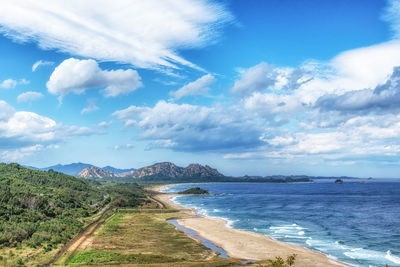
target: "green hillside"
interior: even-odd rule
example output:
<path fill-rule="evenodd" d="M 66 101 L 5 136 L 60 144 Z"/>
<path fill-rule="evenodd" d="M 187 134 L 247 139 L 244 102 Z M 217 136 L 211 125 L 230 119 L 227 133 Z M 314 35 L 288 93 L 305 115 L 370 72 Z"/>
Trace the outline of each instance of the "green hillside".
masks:
<path fill-rule="evenodd" d="M 16 164 L 8 164 L 0 163 L 0 247 L 15 247 L 23 244 L 34 248 L 45 245 L 45 250 L 49 250 L 60 243 L 64 243 L 72 237 L 82 228 L 84 223 L 83 219 L 97 212 L 107 201 L 105 194 L 77 178 L 50 170 L 46 172 L 28 169 Z"/>

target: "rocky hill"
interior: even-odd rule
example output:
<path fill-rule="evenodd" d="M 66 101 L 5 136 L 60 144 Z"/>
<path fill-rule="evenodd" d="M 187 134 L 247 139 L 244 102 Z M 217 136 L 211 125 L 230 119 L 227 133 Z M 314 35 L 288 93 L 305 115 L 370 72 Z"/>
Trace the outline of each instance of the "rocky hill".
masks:
<path fill-rule="evenodd" d="M 116 177 L 114 173 L 111 172 L 95 166 L 91 166 L 82 170 L 77 176 L 77 177 L 84 178 L 109 178 Z"/>
<path fill-rule="evenodd" d="M 215 169 L 212 168 L 207 165 L 203 166 L 199 164 L 191 164 L 186 167 L 179 167 L 172 163 L 168 162 L 164 162 L 162 163 L 157 163 L 153 165 L 146 167 L 141 168 L 135 171 L 127 173 L 126 176 L 130 176 L 133 178 L 158 177 L 159 178 L 210 178 L 225 177 Z"/>
<path fill-rule="evenodd" d="M 106 166 L 102 168 L 102 169 L 113 173 L 117 175 L 118 174 L 134 171 L 136 170 L 135 168 L 125 169 L 121 169 L 110 166 Z"/>

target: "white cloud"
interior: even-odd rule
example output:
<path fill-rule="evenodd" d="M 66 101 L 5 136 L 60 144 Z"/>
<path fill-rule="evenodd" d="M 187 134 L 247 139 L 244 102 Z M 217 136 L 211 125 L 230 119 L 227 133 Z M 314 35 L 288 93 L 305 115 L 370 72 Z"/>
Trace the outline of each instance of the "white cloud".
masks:
<path fill-rule="evenodd" d="M 60 65 L 56 67 L 47 84 L 48 91 L 53 94 L 63 96 L 69 93 L 81 94 L 85 92 L 86 90 L 94 88 L 103 88 L 102 93 L 107 97 L 115 97 L 122 94 L 127 94 L 142 86 L 141 79 L 137 72 L 131 69 L 125 70 L 121 69 L 115 70 L 102 70 L 94 60 L 82 60 L 71 58 L 63 61 Z"/>
<path fill-rule="evenodd" d="M 90 99 L 88 102 L 88 106 L 84 108 L 81 110 L 81 114 L 84 114 L 89 113 L 95 111 L 99 109 L 99 107 L 95 105 L 94 100 Z"/>
<path fill-rule="evenodd" d="M 4 101 L 0 101 L 0 146 L 2 149 L 11 148 L 18 148 L 30 146 L 38 144 L 43 145 L 48 145 L 55 144 L 59 142 L 63 142 L 74 136 L 90 135 L 100 133 L 95 130 L 86 127 L 68 126 L 57 123 L 50 118 L 32 112 L 22 111 L 16 111 Z"/>
<path fill-rule="evenodd" d="M 58 145 L 47 145 L 45 146 L 40 144 L 36 144 L 36 145 L 29 146 L 11 150 L 6 150 L 1 153 L 1 157 L 3 161 L 10 162 L 14 162 L 23 158 L 31 156 L 36 154 L 41 151 L 51 149 L 58 149 L 61 147 Z"/>
<path fill-rule="evenodd" d="M 196 80 L 185 85 L 176 91 L 174 91 L 170 92 L 170 95 L 177 99 L 179 99 L 185 96 L 189 96 L 203 94 L 207 94 L 210 89 L 207 87 L 217 81 L 216 80 L 215 77 L 210 74 L 207 74 Z"/>
<path fill-rule="evenodd" d="M 292 132 L 288 131 L 279 133 L 263 139 L 268 145 L 249 152 L 229 153 L 225 155 L 225 158 L 232 159 L 268 158 L 273 159 L 291 160 L 306 159 L 310 161 L 316 159 L 328 163 L 334 160 L 342 159 L 347 162 L 359 162 L 360 159 L 371 157 L 387 158 L 400 156 L 400 115 L 389 115 L 365 116 L 358 116 L 350 119 L 338 126 L 322 132 L 316 132 L 316 129 L 299 132 Z"/>
<path fill-rule="evenodd" d="M 122 145 L 116 145 L 114 146 L 114 150 L 129 150 L 134 148 L 135 147 L 131 144 L 126 144 Z"/>
<path fill-rule="evenodd" d="M 302 84 L 306 82 L 310 79 L 308 76 L 308 71 L 304 68 L 300 69 L 296 69 L 285 67 L 276 67 L 265 62 L 260 63 L 247 69 L 239 69 L 240 74 L 240 78 L 235 81 L 234 85 L 231 89 L 231 93 L 238 93 L 245 95 L 254 92 L 268 90 L 293 90 L 298 88 Z"/>
<path fill-rule="evenodd" d="M 235 82 L 234 87 L 230 90 L 234 93 L 241 92 L 249 92 L 265 90 L 269 87 L 274 85 L 276 81 L 274 73 L 275 67 L 264 62 L 259 63 L 259 64 L 249 68 L 249 69 L 242 71 L 241 78 Z"/>
<path fill-rule="evenodd" d="M 7 89 L 15 88 L 17 86 L 18 82 L 16 80 L 12 79 L 7 79 L 3 81 L 0 84 L 0 88 Z"/>
<path fill-rule="evenodd" d="M 112 121 L 106 122 L 107 121 L 103 121 L 99 123 L 98 124 L 97 126 L 101 128 L 106 128 L 110 127 L 110 126 L 112 123 Z"/>
<path fill-rule="evenodd" d="M 54 49 L 74 55 L 105 61 L 113 61 L 127 63 L 144 68 L 174 67 L 178 64 L 195 67 L 194 65 L 182 58 L 176 53 L 176 49 L 205 46 L 215 39 L 222 25 L 232 19 L 231 15 L 222 4 L 204 0 L 193 1 L 185 0 L 168 0 L 164 1 L 152 0 L 126 0 L 104 1 L 100 0 L 88 1 L 71 0 L 66 2 L 48 0 L 36 1 L 16 0 L 3 2 L 0 11 L 0 22 L 3 34 L 15 40 L 27 42 L 34 41 L 43 49 Z"/>
<path fill-rule="evenodd" d="M 25 157 L 30 156 L 42 150 L 43 150 L 44 146 L 39 144 L 36 144 L 36 145 L 25 147 L 13 150 L 6 150 L 2 152 L 2 160 L 6 161 L 7 162 L 11 162 L 16 161 L 20 159 Z"/>
<path fill-rule="evenodd" d="M 40 61 L 36 61 L 32 66 L 32 72 L 35 72 L 37 69 L 38 68 L 41 66 L 51 66 L 55 63 L 50 61 L 38 60 Z"/>
<path fill-rule="evenodd" d="M 386 9 L 386 11 L 383 16 L 384 20 L 386 20 L 390 25 L 394 34 L 394 38 L 400 39 L 400 15 L 399 17 L 400 11 L 400 1 L 398 0 L 388 0 L 388 6 Z"/>
<path fill-rule="evenodd" d="M 19 102 L 27 102 L 34 101 L 43 97 L 43 94 L 39 92 L 29 91 L 28 92 L 20 93 L 22 94 L 18 95 L 17 100 Z"/>
<path fill-rule="evenodd" d="M 6 102 L 2 100 L 0 100 L 0 122 L 7 121 L 10 119 L 15 112 L 15 109 Z"/>
<path fill-rule="evenodd" d="M 291 95 L 255 92 L 250 96 L 243 100 L 244 108 L 249 111 L 260 117 L 270 120 L 272 122 L 287 122 L 287 118 L 294 118 L 294 115 L 303 110 L 304 108 L 301 102 L 297 99 Z"/>
<path fill-rule="evenodd" d="M 117 117 L 127 126 L 133 126 L 142 131 L 141 139 L 153 141 L 148 148 L 161 147 L 182 151 L 230 150 L 240 148 L 246 149 L 258 146 L 261 142 L 260 137 L 261 131 L 258 125 L 254 123 L 251 117 L 247 117 L 242 111 L 234 108 L 212 107 L 207 107 L 184 104 L 180 105 L 163 101 L 159 101 L 153 108 L 147 107 L 143 107 L 131 106 L 123 110 L 116 111 L 113 115 Z"/>

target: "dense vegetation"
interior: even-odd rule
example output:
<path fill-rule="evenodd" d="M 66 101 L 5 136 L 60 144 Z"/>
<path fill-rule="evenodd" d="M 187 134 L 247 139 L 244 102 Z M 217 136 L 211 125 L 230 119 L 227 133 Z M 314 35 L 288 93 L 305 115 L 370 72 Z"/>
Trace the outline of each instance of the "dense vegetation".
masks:
<path fill-rule="evenodd" d="M 180 192 L 177 194 L 209 194 L 209 192 L 208 191 L 203 189 L 199 187 L 193 187 L 195 188 L 191 188 Z"/>
<path fill-rule="evenodd" d="M 82 228 L 83 224 L 82 218 L 88 217 L 94 213 L 109 201 L 100 191 L 95 189 L 83 181 L 67 175 L 50 170 L 46 172 L 27 169 L 17 164 L 0 164 L 0 246 L 8 246 L 13 247 L 19 245 L 23 242 L 32 247 L 36 247 L 46 244 L 49 251 L 53 246 L 67 241 Z"/>
<path fill-rule="evenodd" d="M 14 163 L 10 164 L 0 163 L 0 247 L 16 247 L 24 245 L 34 248 L 43 247 L 47 252 L 59 244 L 65 243 L 81 230 L 90 217 L 105 207 L 111 202 L 111 207 L 124 207 L 128 206 L 135 207 L 146 201 L 143 191 L 139 185 L 132 183 L 128 185 L 114 184 L 102 185 L 97 182 L 83 180 L 51 170 L 45 171 L 31 170 Z"/>
<path fill-rule="evenodd" d="M 136 183 L 112 183 L 104 185 L 104 188 L 107 193 L 112 196 L 112 201 L 111 205 L 114 207 L 136 207 L 145 204 L 151 201 L 146 198 L 146 194 L 142 187 Z"/>

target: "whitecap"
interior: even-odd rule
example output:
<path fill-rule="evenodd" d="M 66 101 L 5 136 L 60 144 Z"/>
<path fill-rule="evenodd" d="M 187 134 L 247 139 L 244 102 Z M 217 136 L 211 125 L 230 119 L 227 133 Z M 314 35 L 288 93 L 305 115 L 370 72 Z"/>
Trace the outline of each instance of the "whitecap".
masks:
<path fill-rule="evenodd" d="M 227 221 L 226 226 L 229 228 L 233 228 L 233 224 L 237 221 L 239 220 L 232 220 L 224 218 L 221 218 Z"/>
<path fill-rule="evenodd" d="M 396 264 L 400 264 L 400 257 L 398 256 L 396 256 L 392 255 L 390 250 L 389 249 L 386 253 L 385 258 L 391 261 Z"/>
<path fill-rule="evenodd" d="M 305 234 L 305 232 L 304 231 L 300 231 L 299 233 L 298 231 L 298 235 L 302 235 L 301 236 Z"/>
<path fill-rule="evenodd" d="M 301 236 L 287 235 L 283 236 L 286 238 L 299 239 L 309 239 L 307 237 Z"/>
<path fill-rule="evenodd" d="M 342 253 L 346 256 L 352 259 L 365 260 L 369 260 L 377 262 L 384 262 L 385 254 L 382 252 L 360 248 L 354 248 L 349 251 Z"/>

